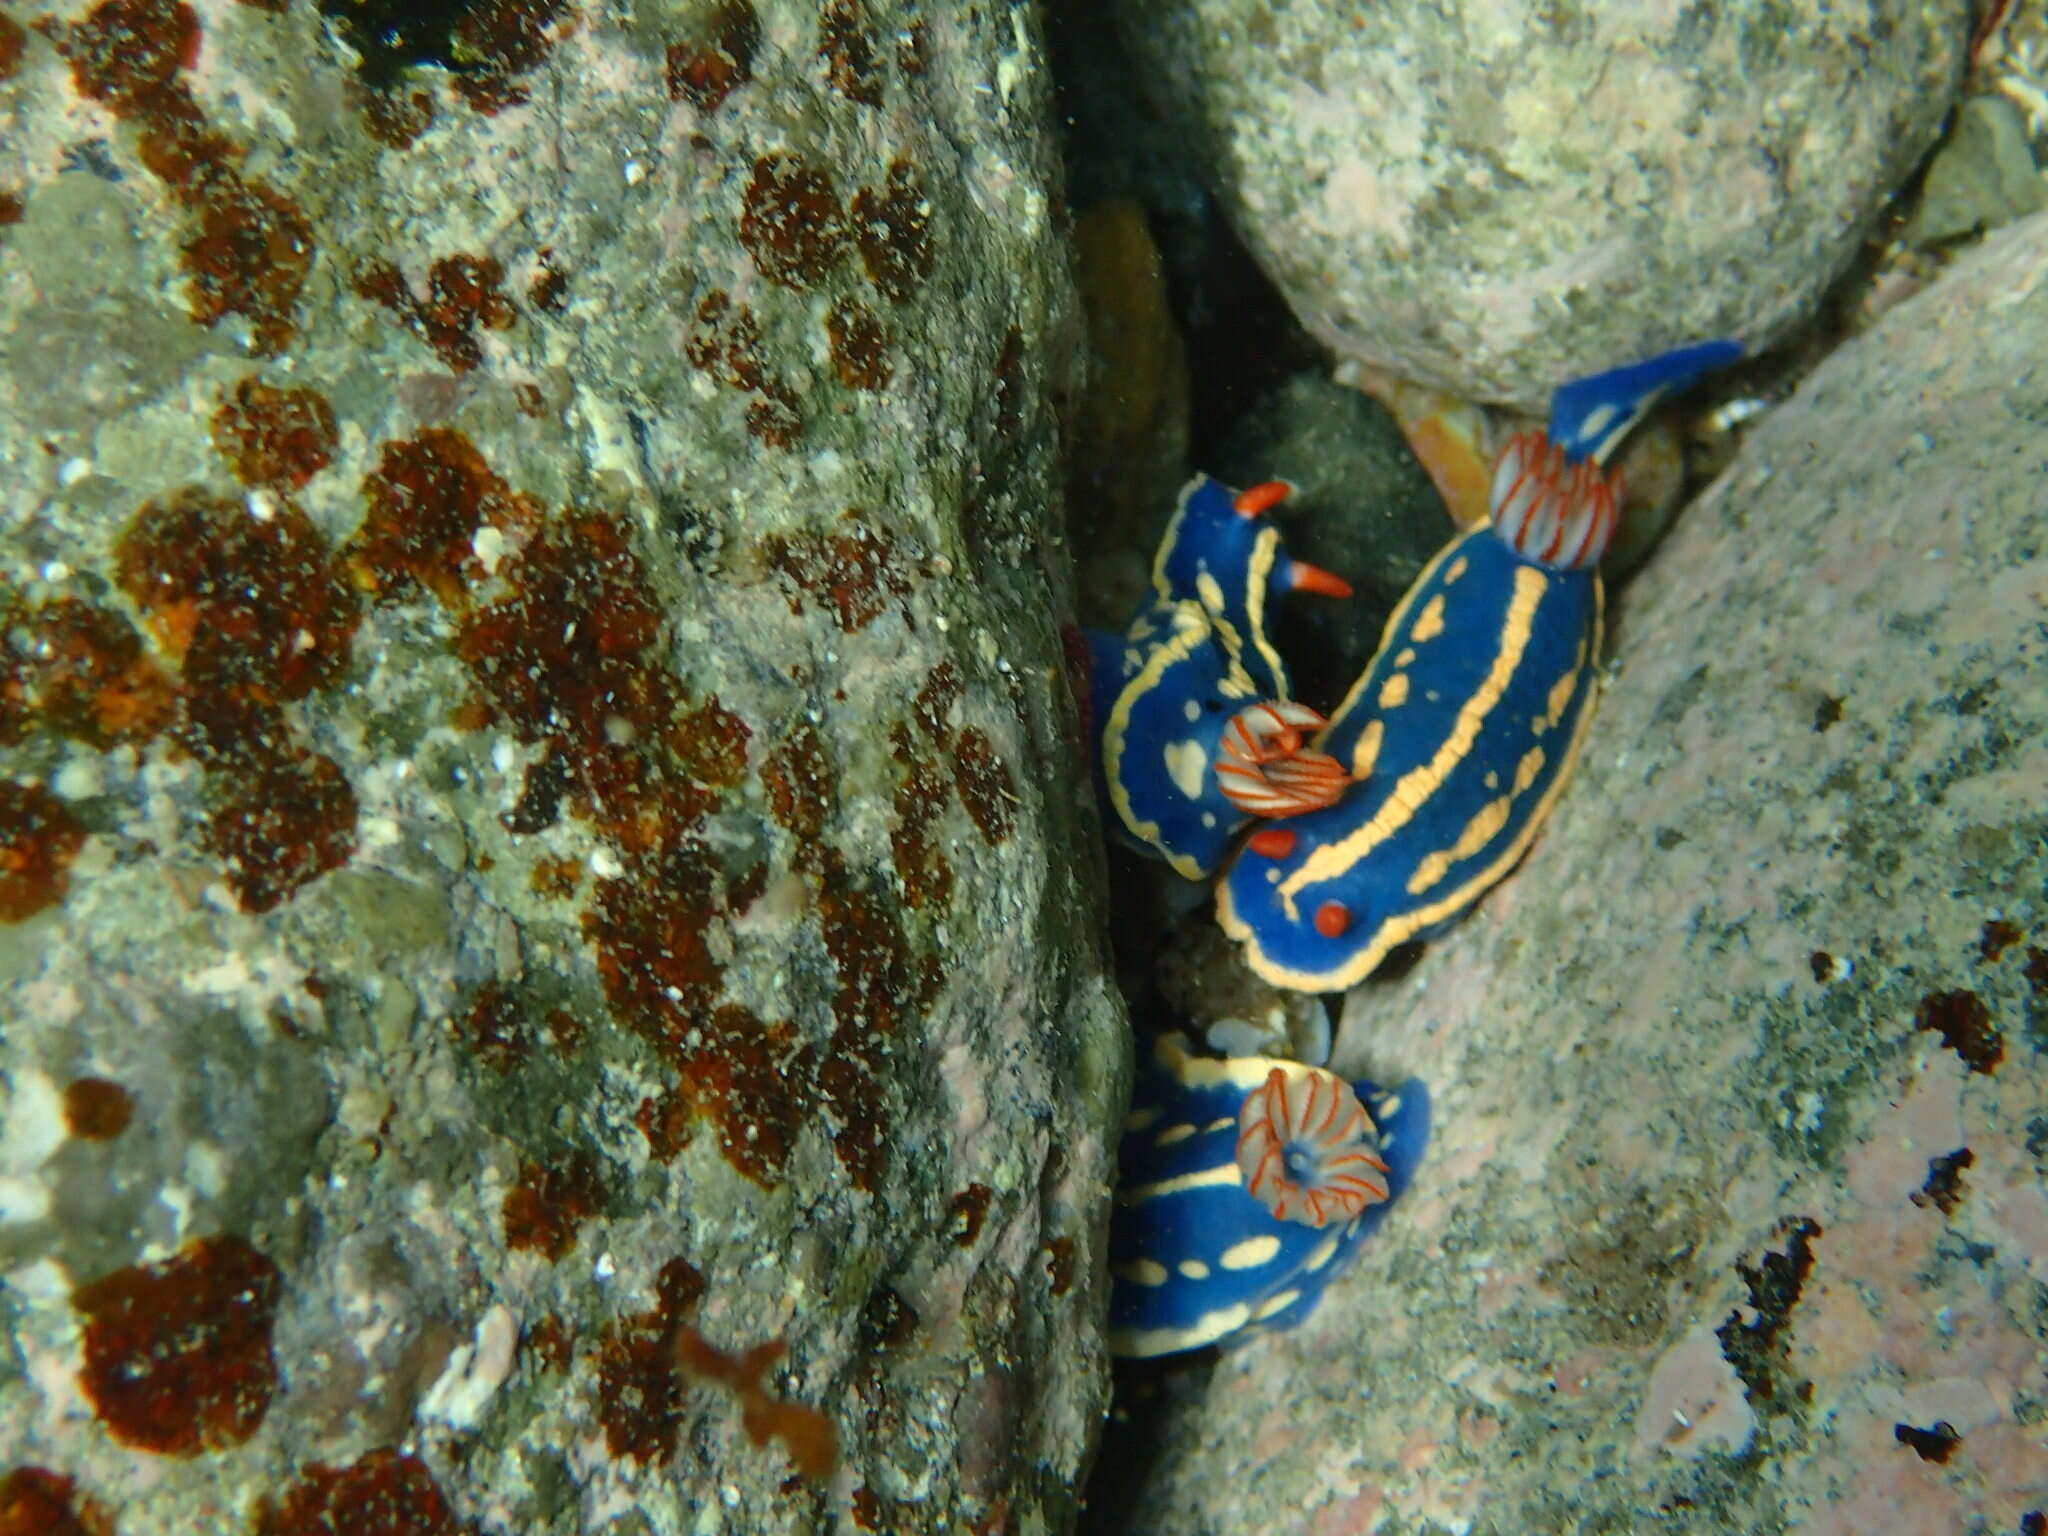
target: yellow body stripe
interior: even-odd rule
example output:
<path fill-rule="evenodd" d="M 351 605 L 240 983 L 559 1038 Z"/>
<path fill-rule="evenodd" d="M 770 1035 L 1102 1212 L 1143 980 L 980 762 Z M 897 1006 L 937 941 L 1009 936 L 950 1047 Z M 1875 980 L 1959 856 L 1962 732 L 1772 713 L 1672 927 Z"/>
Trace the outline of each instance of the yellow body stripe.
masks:
<path fill-rule="evenodd" d="M 1246 600 L 1251 629 L 1272 677 L 1286 678 L 1287 670 L 1277 650 L 1267 637 L 1264 610 L 1272 569 L 1280 553 L 1281 537 L 1277 527 L 1267 526 L 1261 533 L 1255 543 L 1249 566 L 1249 580 Z"/>
<path fill-rule="evenodd" d="M 1447 543 L 1423 569 L 1397 604 L 1383 627 L 1378 650 L 1384 652 L 1405 624 L 1407 613 L 1438 568 L 1444 565 L 1463 544 L 1463 537 Z M 1329 723 L 1311 742 L 1319 748 L 1359 703 L 1362 694 L 1375 669 L 1370 663 L 1358 676 L 1331 716 Z M 1464 556 L 1458 555 L 1453 568 L 1462 569 L 1466 562 Z"/>
<path fill-rule="evenodd" d="M 1138 700 L 1158 686 L 1167 669 L 1185 660 L 1210 637 L 1211 627 L 1198 604 L 1180 603 L 1172 610 L 1172 619 L 1176 632 L 1171 639 L 1155 649 L 1139 673 L 1120 691 L 1103 731 L 1104 778 L 1115 811 L 1133 836 L 1159 852 L 1183 879 L 1201 879 L 1203 871 L 1193 858 L 1161 847 L 1159 823 L 1139 820 L 1122 779 L 1131 713 Z"/>
<path fill-rule="evenodd" d="M 1118 1278 L 1147 1287 L 1164 1286 L 1170 1277 L 1165 1267 L 1156 1261 L 1148 1258 L 1143 1258 L 1114 1266 L 1113 1272 Z"/>
<path fill-rule="evenodd" d="M 1163 1198 L 1190 1190 L 1240 1184 L 1241 1172 L 1233 1160 L 1173 1178 L 1119 1189 L 1116 1198 L 1119 1205 L 1136 1205 L 1155 1198 Z"/>
<path fill-rule="evenodd" d="M 1584 660 L 1584 645 L 1582 641 L 1573 666 L 1553 687 L 1547 699 L 1546 713 L 1538 725 L 1538 733 L 1552 729 L 1561 721 L 1572 696 L 1577 690 L 1579 676 Z"/>
<path fill-rule="evenodd" d="M 1161 603 L 1174 601 L 1174 593 L 1166 574 L 1166 567 L 1178 541 L 1190 499 L 1202 481 L 1197 476 L 1184 484 L 1177 496 L 1174 512 L 1156 550 L 1151 570 L 1151 581 L 1157 598 Z"/>
<path fill-rule="evenodd" d="M 1537 567 L 1522 565 L 1515 570 L 1513 595 L 1503 622 L 1499 648 L 1488 674 L 1460 710 L 1452 728 L 1430 762 L 1405 773 L 1377 814 L 1364 826 L 1339 841 L 1319 848 L 1278 888 L 1290 918 L 1299 920 L 1294 898 L 1303 887 L 1331 879 L 1402 829 L 1468 751 L 1519 665 L 1529 639 L 1536 609 L 1549 586 L 1549 577 Z"/>
<path fill-rule="evenodd" d="M 1275 1294 L 1259 1304 L 1254 1310 L 1252 1316 L 1254 1321 L 1264 1320 L 1273 1316 L 1300 1299 L 1301 1291 L 1295 1288 L 1290 1288 Z"/>
<path fill-rule="evenodd" d="M 1396 672 L 1389 676 L 1381 688 L 1376 701 L 1378 707 L 1384 710 L 1398 707 L 1407 701 L 1411 681 L 1406 673 Z"/>
<path fill-rule="evenodd" d="M 1202 1347 L 1241 1329 L 1250 1321 L 1250 1309 L 1241 1302 L 1206 1314 L 1185 1328 L 1110 1330 L 1109 1345 L 1112 1354 L 1127 1357 L 1148 1357 Z"/>

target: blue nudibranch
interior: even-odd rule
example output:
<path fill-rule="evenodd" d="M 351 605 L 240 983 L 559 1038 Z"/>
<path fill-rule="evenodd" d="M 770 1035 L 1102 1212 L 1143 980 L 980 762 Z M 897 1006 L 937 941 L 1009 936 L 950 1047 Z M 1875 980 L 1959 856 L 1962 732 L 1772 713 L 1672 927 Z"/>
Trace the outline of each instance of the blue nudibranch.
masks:
<path fill-rule="evenodd" d="M 1428 1137 L 1429 1100 L 1419 1080 L 1390 1093 L 1363 1079 L 1352 1083 L 1325 1069 L 1269 1057 L 1214 1059 L 1192 1055 L 1184 1036 L 1162 1036 L 1143 1070 L 1119 1150 L 1119 1189 L 1112 1219 L 1110 1349 L 1123 1358 L 1159 1356 L 1291 1327 L 1303 1320 L 1413 1177 Z"/>
<path fill-rule="evenodd" d="M 1613 529 L 1621 496 L 1618 475 L 1604 475 L 1599 464 L 1656 398 L 1739 353 L 1735 342 L 1704 343 L 1569 385 L 1555 395 L 1549 431 L 1522 433 L 1508 442 L 1495 465 L 1488 522 L 1455 539 L 1429 563 L 1390 618 L 1378 652 L 1310 748 L 1335 756 L 1350 781 L 1334 804 L 1274 819 L 1248 840 L 1218 886 L 1217 917 L 1258 973 L 1276 985 L 1311 991 L 1342 990 L 1365 978 L 1396 945 L 1433 936 L 1463 915 L 1527 851 L 1576 759 L 1595 700 L 1603 599 L 1597 564 Z"/>
<path fill-rule="evenodd" d="M 1333 759 L 1304 749 L 1306 734 L 1323 726 L 1323 716 L 1293 701 L 1286 665 L 1266 632 L 1266 613 L 1276 597 L 1294 590 L 1347 598 L 1352 589 L 1338 577 L 1286 555 L 1279 530 L 1261 516 L 1289 490 L 1278 481 L 1235 492 L 1200 474 L 1187 484 L 1152 565 L 1152 594 L 1121 635 L 1089 631 L 1091 709 L 1097 734 L 1092 763 L 1101 801 L 1122 837 L 1165 859 L 1185 878 L 1198 879 L 1214 871 L 1248 817 L 1279 815 L 1329 803 L 1344 788 L 1345 775 Z"/>

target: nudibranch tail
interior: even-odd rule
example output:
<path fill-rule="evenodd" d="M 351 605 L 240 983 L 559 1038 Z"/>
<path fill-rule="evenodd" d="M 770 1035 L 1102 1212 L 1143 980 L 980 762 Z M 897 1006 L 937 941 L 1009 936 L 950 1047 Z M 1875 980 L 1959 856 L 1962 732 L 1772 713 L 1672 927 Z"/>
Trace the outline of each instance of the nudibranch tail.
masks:
<path fill-rule="evenodd" d="M 1214 769 L 1219 790 L 1230 803 L 1248 816 L 1270 818 L 1301 813 L 1332 804 L 1341 796 L 1350 779 L 1336 758 L 1305 746 L 1306 734 L 1327 724 L 1323 716 L 1308 707 L 1288 701 L 1265 701 L 1238 712 L 1224 729 Z"/>
<path fill-rule="evenodd" d="M 1683 389 L 1706 373 L 1739 359 L 1744 348 L 1735 340 L 1717 340 L 1688 345 L 1633 364 L 1573 381 L 1556 390 L 1552 398 L 1548 435 L 1570 461 L 1604 462 L 1627 434 L 1661 398 Z"/>
<path fill-rule="evenodd" d="M 1539 430 L 1514 435 L 1500 451 L 1493 477 L 1490 502 L 1493 529 L 1521 558 L 1558 570 L 1583 569 L 1598 564 L 1613 534 L 1624 492 L 1620 471 L 1606 473 L 1590 458 L 1573 462 Z"/>
<path fill-rule="evenodd" d="M 1249 1093 L 1240 1109 L 1236 1158 L 1247 1192 L 1264 1204 L 1275 1219 L 1320 1228 L 1335 1220 L 1347 1219 L 1388 1198 L 1387 1165 L 1378 1153 L 1376 1129 L 1351 1087 L 1335 1074 L 1318 1068 L 1274 1066 L 1261 1086 Z"/>

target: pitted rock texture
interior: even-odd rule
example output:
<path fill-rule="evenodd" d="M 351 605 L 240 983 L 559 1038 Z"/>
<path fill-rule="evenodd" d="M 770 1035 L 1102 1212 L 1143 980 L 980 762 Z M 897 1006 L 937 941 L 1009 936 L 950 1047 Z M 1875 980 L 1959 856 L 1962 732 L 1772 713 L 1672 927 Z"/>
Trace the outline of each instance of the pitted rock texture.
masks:
<path fill-rule="evenodd" d="M 1404 1201 L 1302 1331 L 1224 1357 L 1123 1529 L 1145 1533 L 1364 1532 L 1376 1529 L 1782 1531 L 2020 1530 L 2041 1501 L 2048 1437 L 2041 1410 L 2048 1244 L 2043 1079 L 2048 1057 L 2048 509 L 2041 427 L 2048 418 L 2048 216 L 1995 237 L 1826 363 L 1767 419 L 1620 600 L 1613 675 L 1576 778 L 1523 867 L 1400 981 L 1366 984 L 1348 997 L 1336 1062 L 1383 1077 L 1422 1076 L 1433 1093 L 1433 1149 Z"/>
<path fill-rule="evenodd" d="M 1873 0 L 1849 7 L 1756 0 L 1719 6 L 1607 5 L 1569 14 L 1524 5 L 1272 5 L 1263 0 L 1123 0 L 1120 18 L 1141 79 L 1179 123 L 1242 236 L 1309 329 L 1335 351 L 1458 395 L 1538 410 L 1558 383 L 1692 340 L 1730 335 L 1760 347 L 1810 315 L 1889 197 L 1933 142 L 1955 91 L 1973 9 L 1963 1 Z"/>
<path fill-rule="evenodd" d="M 1077 394 L 1080 328 L 1060 238 L 1041 46 L 1026 15 L 858 1 L 745 0 L 625 12 L 535 0 L 471 8 L 448 71 L 358 59 L 312 5 L 70 0 L 0 25 L 0 189 L 19 218 L 0 226 L 0 1443 L 0 1504 L 142 1536 L 196 1530 L 580 1533 L 1063 1530 L 1105 1399 L 1098 1256 L 1129 1045 L 1104 964 L 1096 834 L 1055 614 L 1071 608 L 1059 513 L 1058 416 Z"/>

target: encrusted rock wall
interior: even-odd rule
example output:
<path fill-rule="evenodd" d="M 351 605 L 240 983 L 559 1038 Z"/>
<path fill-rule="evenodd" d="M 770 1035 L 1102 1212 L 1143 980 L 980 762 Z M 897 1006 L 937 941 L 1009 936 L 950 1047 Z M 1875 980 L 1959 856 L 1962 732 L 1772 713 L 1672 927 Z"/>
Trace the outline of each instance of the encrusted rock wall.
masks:
<path fill-rule="evenodd" d="M 454 1531 L 1058 1531 L 1104 1398 L 1095 1260 L 1128 1045 L 1102 963 L 1091 815 L 1061 643 L 1056 448 L 1078 356 L 1032 13 L 868 0 L 475 5 L 457 33 L 348 31 L 355 7 L 111 0 L 0 13 L 0 1201 L 0 1508 L 134 1536 L 204 1529 Z"/>
<path fill-rule="evenodd" d="M 2048 1115 L 2048 369 L 2048 216 L 2004 230 L 1832 357 L 1766 419 L 1619 602 L 1611 678 L 1577 775 L 1525 865 L 1403 979 L 1366 984 L 1347 998 L 1336 1063 L 1383 1078 L 1424 1077 L 1433 1096 L 1433 1146 L 1411 1192 L 1301 1331 L 1229 1354 L 1181 1419 L 1127 1531 L 1354 1535 L 1380 1529 L 1869 1532 L 2035 1529 L 2048 1494 Z"/>

